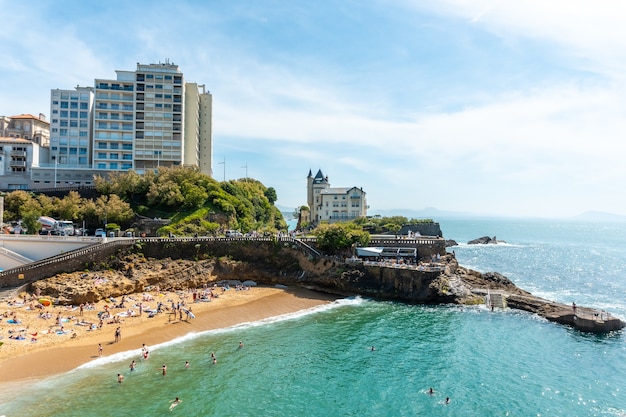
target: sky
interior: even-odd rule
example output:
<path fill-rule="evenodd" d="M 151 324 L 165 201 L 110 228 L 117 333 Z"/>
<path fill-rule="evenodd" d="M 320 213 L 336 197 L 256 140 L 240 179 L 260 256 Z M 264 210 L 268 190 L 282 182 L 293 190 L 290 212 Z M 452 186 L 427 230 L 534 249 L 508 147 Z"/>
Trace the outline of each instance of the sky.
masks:
<path fill-rule="evenodd" d="M 204 84 L 213 96 L 213 176 L 219 181 L 252 177 L 277 191 L 279 206 L 295 208 L 306 204 L 306 175 L 321 169 L 333 187 L 363 187 L 371 212 L 432 208 L 445 211 L 512 217 L 571 217 L 590 210 L 626 215 L 626 3 L 622 0 L 519 0 L 514 2 L 491 0 L 280 1 L 256 0 L 98 1 L 0 1 L 3 13 L 0 35 L 0 115 L 50 113 L 50 89 L 93 85 L 95 78 L 115 79 L 115 70 L 135 70 L 137 65 L 169 61 L 180 66 L 186 81 Z"/>

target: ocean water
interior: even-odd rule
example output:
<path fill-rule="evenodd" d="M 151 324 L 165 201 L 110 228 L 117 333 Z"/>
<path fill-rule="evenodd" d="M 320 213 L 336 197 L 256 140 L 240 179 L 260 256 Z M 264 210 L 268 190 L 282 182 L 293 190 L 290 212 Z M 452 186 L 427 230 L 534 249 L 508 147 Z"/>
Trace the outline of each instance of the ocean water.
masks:
<path fill-rule="evenodd" d="M 0 392 L 0 416 L 148 416 L 171 415 L 200 416 L 559 416 L 626 416 L 626 336 L 623 331 L 600 335 L 585 334 L 523 312 L 505 309 L 491 312 L 481 306 L 419 306 L 369 300 L 356 297 L 300 313 L 194 335 L 151 348 L 150 360 L 139 361 L 139 350 L 100 359 L 68 373 L 32 383 L 5 387 Z M 444 236 L 461 243 L 452 249 L 462 265 L 484 272 L 498 270 L 521 287 L 552 300 L 604 309 L 626 319 L 626 224 L 600 224 L 527 220 L 453 220 L 440 220 Z M 486 234 L 508 242 L 493 246 L 469 246 L 463 243 Z M 170 401 L 179 396 L 183 402 L 169 412 Z M 137 371 L 127 372 L 130 360 L 137 359 Z M 156 368 L 167 363 L 168 373 L 164 378 Z M 127 377 L 121 385 L 115 381 L 118 371 Z M 210 352 L 216 352 L 217 364 L 211 362 Z M 427 393 L 429 386 L 435 390 L 434 396 Z"/>

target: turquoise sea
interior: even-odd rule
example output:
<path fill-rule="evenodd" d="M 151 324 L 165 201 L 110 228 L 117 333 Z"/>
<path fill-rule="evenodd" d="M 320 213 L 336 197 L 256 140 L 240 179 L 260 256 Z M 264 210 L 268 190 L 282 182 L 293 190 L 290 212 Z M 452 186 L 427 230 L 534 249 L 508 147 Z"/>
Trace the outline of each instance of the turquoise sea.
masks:
<path fill-rule="evenodd" d="M 484 307 L 418 306 L 353 298 L 305 312 L 186 337 L 160 346 L 152 346 L 149 362 L 138 361 L 137 371 L 128 373 L 128 362 L 139 357 L 139 350 L 95 361 L 68 373 L 31 384 L 4 387 L 0 393 L 0 416 L 149 416 L 172 415 L 197 416 L 559 416 L 626 416 L 626 335 L 623 331 L 600 335 L 585 334 L 526 313 L 510 310 L 487 311 Z M 610 224 L 539 220 L 477 219 L 439 220 L 445 237 L 461 243 L 452 249 L 462 265 L 481 271 L 499 271 L 530 292 L 553 300 L 600 308 L 626 319 L 626 223 Z M 506 245 L 468 246 L 462 242 L 486 235 L 507 241 Z M 167 363 L 169 373 L 163 378 L 154 368 Z M 183 402 L 169 412 L 170 399 L 180 398 Z M 123 384 L 115 382 L 118 371 L 127 375 Z M 209 353 L 215 352 L 219 363 L 213 365 Z M 430 386 L 436 391 L 432 396 L 426 392 Z M 246 345 L 238 350 L 240 339 Z M 184 361 L 192 364 L 185 370 Z"/>

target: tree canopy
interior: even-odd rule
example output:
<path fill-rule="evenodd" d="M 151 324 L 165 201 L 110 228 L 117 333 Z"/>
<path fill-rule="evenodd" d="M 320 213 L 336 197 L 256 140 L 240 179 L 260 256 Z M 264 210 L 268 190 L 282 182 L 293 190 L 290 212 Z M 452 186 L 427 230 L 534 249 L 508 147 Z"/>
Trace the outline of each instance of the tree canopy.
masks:
<path fill-rule="evenodd" d="M 30 233 L 37 233 L 37 219 L 44 215 L 63 220 L 84 221 L 91 226 L 114 223 L 128 227 L 137 213 L 145 216 L 171 219 L 171 223 L 160 231 L 164 234 L 170 232 L 180 235 L 212 233 L 220 229 L 236 229 L 246 232 L 253 230 L 262 231 L 286 230 L 287 226 L 281 212 L 273 203 L 278 199 L 274 187 L 266 187 L 260 182 L 250 178 L 221 182 L 201 173 L 198 169 L 185 167 L 161 167 L 156 171 L 147 171 L 143 176 L 133 171 L 121 172 L 112 172 L 106 177 L 97 175 L 94 180 L 96 191 L 102 195 L 94 199 L 83 198 L 75 191 L 71 191 L 63 198 L 54 197 L 18 190 L 5 195 L 4 218 L 8 221 L 22 220 Z"/>

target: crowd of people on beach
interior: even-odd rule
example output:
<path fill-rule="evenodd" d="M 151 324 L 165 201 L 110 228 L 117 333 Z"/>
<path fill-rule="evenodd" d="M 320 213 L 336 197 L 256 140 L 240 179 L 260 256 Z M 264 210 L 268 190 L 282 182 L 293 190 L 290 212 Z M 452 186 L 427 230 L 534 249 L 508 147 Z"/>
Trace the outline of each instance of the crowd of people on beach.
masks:
<path fill-rule="evenodd" d="M 115 325 L 114 343 L 121 341 L 122 326 L 125 320 L 146 315 L 145 317 L 152 318 L 161 313 L 167 313 L 169 323 L 179 320 L 188 322 L 195 317 L 190 303 L 211 302 L 231 288 L 228 283 L 216 283 L 212 285 L 207 284 L 202 288 L 195 288 L 163 293 L 158 285 L 147 289 L 142 295 L 125 295 L 120 298 L 110 297 L 98 303 L 82 303 L 78 305 L 55 305 L 46 298 L 42 298 L 40 294 L 29 294 L 23 293 L 18 297 L 6 301 L 7 310 L 0 314 L 0 346 L 5 342 L 18 342 L 43 343 L 41 338 L 50 335 L 57 337 L 67 335 L 74 339 L 81 334 L 98 331 L 109 325 Z M 235 284 L 237 290 L 250 289 L 239 284 Z M 51 342 L 47 337 L 46 342 Z"/>

